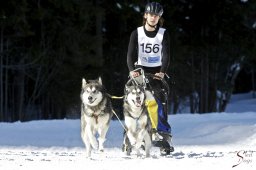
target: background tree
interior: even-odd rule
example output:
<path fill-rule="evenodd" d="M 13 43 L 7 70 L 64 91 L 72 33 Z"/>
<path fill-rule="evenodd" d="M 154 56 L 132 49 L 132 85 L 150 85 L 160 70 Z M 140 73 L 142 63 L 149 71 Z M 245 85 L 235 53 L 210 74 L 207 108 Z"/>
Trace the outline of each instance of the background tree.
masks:
<path fill-rule="evenodd" d="M 173 17 L 176 23 L 179 23 L 178 30 L 180 51 L 182 50 L 176 58 L 180 58 L 180 60 L 176 60 L 177 68 L 176 70 L 180 68 L 180 61 L 183 69 L 175 76 L 179 75 L 176 79 L 176 84 L 180 84 L 177 90 L 184 92 L 184 89 L 190 88 L 185 95 L 180 94 L 179 99 L 188 96 L 188 92 L 190 94 L 191 112 L 193 113 L 194 111 L 202 113 L 220 111 L 225 111 L 223 109 L 219 109 L 217 101 L 217 92 L 220 91 L 222 96 L 225 94 L 232 94 L 234 85 L 226 79 L 230 69 L 236 62 L 241 61 L 240 66 L 243 66 L 242 57 L 248 59 L 250 57 L 244 54 L 253 50 L 246 45 L 248 41 L 248 33 L 249 29 L 245 28 L 244 24 L 247 13 L 253 9 L 253 5 L 255 9 L 255 2 L 245 3 L 238 1 L 209 1 L 196 0 L 192 1 L 175 1 L 174 5 L 178 7 Z M 181 84 L 189 84 L 184 82 L 190 82 L 191 86 L 187 87 Z M 235 78 L 241 69 L 237 73 L 233 75 Z"/>
<path fill-rule="evenodd" d="M 123 88 L 128 79 L 128 72 L 126 61 L 126 56 L 130 33 L 137 27 L 141 25 L 145 5 L 148 1 L 132 0 L 128 1 L 116 0 L 69 0 L 65 1 L 59 0 L 9 0 L 1 2 L 0 13 L 0 121 L 25 121 L 35 119 L 57 119 L 67 117 L 73 117 L 78 118 L 80 113 L 80 93 L 82 77 L 90 80 L 101 76 L 109 93 L 118 96 L 123 95 Z M 159 1 L 164 7 L 164 26 L 169 30 L 171 39 L 171 60 L 168 72 L 171 78 L 169 82 L 171 87 L 171 113 L 180 112 L 185 103 L 189 100 L 190 113 L 204 113 L 220 111 L 224 111 L 232 93 L 242 91 L 246 88 L 255 90 L 255 73 L 256 59 L 255 55 L 256 25 L 256 1 L 222 0 L 177 0 Z M 118 114 L 122 117 L 122 100 L 114 100 L 113 104 Z M 246 83 L 242 82 L 245 76 L 249 76 Z"/>

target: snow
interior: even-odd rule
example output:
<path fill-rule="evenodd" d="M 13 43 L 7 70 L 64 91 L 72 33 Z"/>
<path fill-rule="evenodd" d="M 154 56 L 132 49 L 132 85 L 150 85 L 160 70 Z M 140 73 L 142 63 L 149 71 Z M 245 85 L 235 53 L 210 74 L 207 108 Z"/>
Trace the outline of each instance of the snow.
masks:
<path fill-rule="evenodd" d="M 107 135 L 107 139 L 104 152 L 93 151 L 91 158 L 85 158 L 85 148 L 80 137 L 80 120 L 47 120 L 26 122 L 4 123 L 0 123 L 0 170 L 60 169 L 65 170 L 69 170 L 72 168 L 76 170 L 88 169 L 113 170 L 126 170 L 143 168 L 152 169 L 202 169 L 252 169 L 256 167 L 256 100 L 249 94 L 241 94 L 232 96 L 231 102 L 228 106 L 226 113 L 192 114 L 185 114 L 169 115 L 169 121 L 172 127 L 173 143 L 175 150 L 170 156 L 162 157 L 159 154 L 159 149 L 154 147 L 151 149 L 151 158 L 137 157 L 133 152 L 131 156 L 126 156 L 121 150 L 123 129 L 118 121 L 111 121 L 110 128 Z"/>

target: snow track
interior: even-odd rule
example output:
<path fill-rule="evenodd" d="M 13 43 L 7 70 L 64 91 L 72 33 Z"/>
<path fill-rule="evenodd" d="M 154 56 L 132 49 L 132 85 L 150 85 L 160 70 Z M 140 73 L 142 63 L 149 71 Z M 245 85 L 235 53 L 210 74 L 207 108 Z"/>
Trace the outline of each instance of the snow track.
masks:
<path fill-rule="evenodd" d="M 244 156 L 243 162 L 240 163 L 240 159 L 236 154 L 240 151 L 230 150 L 219 147 L 214 148 L 210 147 L 177 147 L 177 151 L 173 152 L 170 156 L 163 157 L 159 156 L 158 149 L 153 147 L 150 158 L 138 157 L 136 155 L 126 156 L 122 153 L 121 149 L 117 148 L 106 149 L 104 153 L 100 152 L 94 151 L 91 158 L 86 158 L 83 149 L 85 148 L 31 148 L 27 148 L 4 148 L 0 149 L 0 169 L 7 170 L 51 169 L 53 168 L 65 170 L 75 169 L 78 170 L 86 169 L 115 170 L 119 169 L 128 170 L 140 167 L 150 169 L 159 169 L 159 166 L 164 167 L 168 167 L 168 169 L 183 169 L 187 168 L 208 169 L 233 169 L 232 166 L 239 164 L 235 169 L 253 169 L 256 165 L 256 151 L 246 150 L 247 154 L 251 154 L 253 156 L 247 158 Z"/>
<path fill-rule="evenodd" d="M 64 170 L 141 170 L 155 170 L 162 169 L 175 170 L 194 169 L 198 170 L 221 169 L 231 169 L 233 170 L 240 169 L 244 170 L 255 169 L 256 165 L 256 99 L 252 99 L 250 103 L 255 103 L 249 107 L 244 107 L 241 104 L 240 108 L 255 108 L 251 112 L 228 113 L 194 114 L 187 114 L 169 115 L 169 121 L 172 127 L 173 142 L 175 150 L 170 156 L 162 157 L 160 155 L 159 148 L 152 148 L 151 153 L 151 157 L 145 158 L 144 156 L 138 157 L 133 152 L 131 156 L 125 156 L 121 149 L 123 138 L 123 129 L 118 121 L 111 121 L 105 144 L 105 149 L 104 153 L 93 150 L 91 158 L 85 158 L 85 149 L 80 136 L 80 120 L 58 120 L 6 123 L 0 123 L 0 170 L 36 170 L 41 169 L 45 170 L 49 169 Z M 239 103 L 235 103 L 237 108 Z"/>

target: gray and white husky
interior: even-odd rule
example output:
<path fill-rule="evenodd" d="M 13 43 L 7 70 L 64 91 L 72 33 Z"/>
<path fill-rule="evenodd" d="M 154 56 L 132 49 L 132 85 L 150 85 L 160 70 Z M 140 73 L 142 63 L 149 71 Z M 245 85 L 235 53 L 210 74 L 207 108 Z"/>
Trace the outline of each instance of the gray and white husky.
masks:
<path fill-rule="evenodd" d="M 107 96 L 106 91 L 103 85 L 100 77 L 96 80 L 90 80 L 86 81 L 83 77 L 82 82 L 82 88 L 80 96 L 82 101 L 81 108 L 81 137 L 86 147 L 86 156 L 90 158 L 92 148 L 97 149 L 104 152 L 104 147 L 103 145 L 106 138 L 106 134 L 109 128 L 110 121 L 113 115 L 111 102 L 109 97 Z M 98 142 L 96 137 L 96 133 L 98 133 Z"/>
<path fill-rule="evenodd" d="M 124 117 L 126 129 L 126 134 L 125 132 L 124 138 L 123 151 L 125 151 L 127 155 L 130 155 L 132 148 L 136 150 L 137 152 L 137 156 L 140 156 L 140 148 L 144 145 L 146 156 L 146 157 L 150 157 L 151 139 L 149 133 L 149 119 L 147 114 L 147 110 L 145 104 L 145 99 L 146 97 L 144 88 L 142 86 L 134 85 L 126 85 L 125 89 L 124 106 L 123 104 L 124 112 Z"/>

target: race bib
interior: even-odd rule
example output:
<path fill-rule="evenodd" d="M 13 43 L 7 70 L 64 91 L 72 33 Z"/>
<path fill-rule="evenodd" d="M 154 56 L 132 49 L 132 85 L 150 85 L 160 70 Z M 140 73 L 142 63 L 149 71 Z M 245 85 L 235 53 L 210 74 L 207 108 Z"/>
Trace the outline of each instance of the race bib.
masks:
<path fill-rule="evenodd" d="M 138 64 L 144 66 L 148 67 L 152 67 L 161 66 L 162 64 L 162 46 L 163 36 L 165 29 L 161 28 L 159 28 L 159 30 L 157 34 L 154 38 L 147 37 L 144 31 L 144 28 L 142 27 L 138 27 L 137 32 L 138 30 Z"/>

